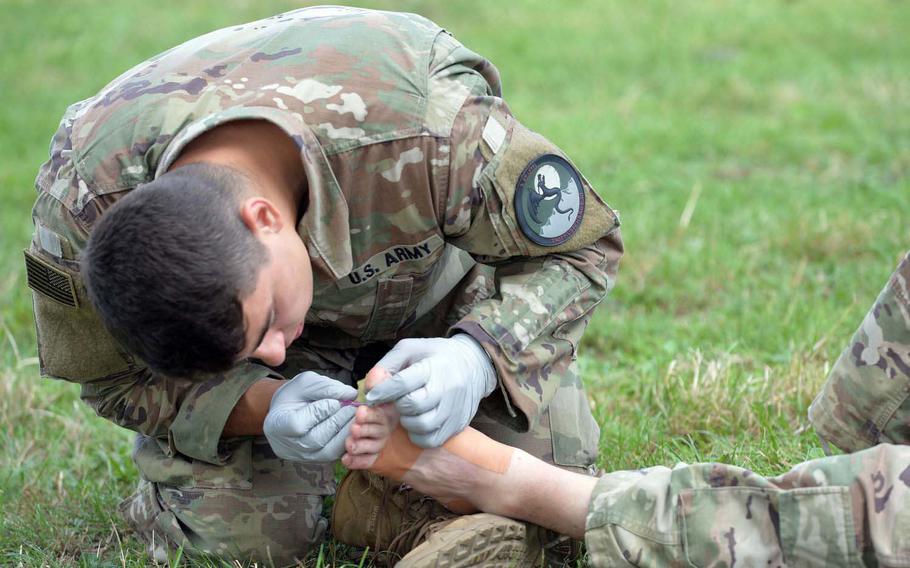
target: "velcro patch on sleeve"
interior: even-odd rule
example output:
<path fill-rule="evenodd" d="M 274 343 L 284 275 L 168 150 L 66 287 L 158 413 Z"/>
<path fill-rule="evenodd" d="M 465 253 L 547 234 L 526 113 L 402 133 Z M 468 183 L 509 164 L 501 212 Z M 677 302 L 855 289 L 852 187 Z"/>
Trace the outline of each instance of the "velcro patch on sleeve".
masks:
<path fill-rule="evenodd" d="M 487 121 L 482 132 L 482 138 L 494 154 L 498 152 L 506 138 L 507 134 L 505 127 L 498 121 L 494 115 L 491 115 Z"/>
<path fill-rule="evenodd" d="M 24 251 L 28 286 L 34 291 L 62 304 L 73 307 L 78 307 L 78 303 L 73 278 L 65 272 L 40 259 L 26 250 Z"/>

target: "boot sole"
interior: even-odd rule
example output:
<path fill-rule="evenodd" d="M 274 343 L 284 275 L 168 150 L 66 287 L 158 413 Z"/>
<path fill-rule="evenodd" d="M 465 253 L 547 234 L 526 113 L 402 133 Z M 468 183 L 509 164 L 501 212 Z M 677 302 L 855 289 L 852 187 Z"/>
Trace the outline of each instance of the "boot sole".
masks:
<path fill-rule="evenodd" d="M 469 523 L 456 520 L 409 553 L 395 566 L 399 568 L 457 568 L 480 567 L 498 568 L 508 566 L 525 566 L 537 564 L 532 560 L 540 555 L 541 549 L 528 543 L 526 527 L 524 523 L 493 515 L 470 515 L 474 519 Z M 488 517 L 479 522 L 476 517 Z"/>

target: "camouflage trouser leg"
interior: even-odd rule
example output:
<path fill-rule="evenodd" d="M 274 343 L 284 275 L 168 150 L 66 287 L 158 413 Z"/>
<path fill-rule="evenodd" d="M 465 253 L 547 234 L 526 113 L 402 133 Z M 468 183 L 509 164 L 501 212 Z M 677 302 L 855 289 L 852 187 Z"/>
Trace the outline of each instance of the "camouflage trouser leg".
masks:
<path fill-rule="evenodd" d="M 680 464 L 672 469 L 662 467 L 610 473 L 599 480 L 591 498 L 587 520 L 586 541 L 593 566 L 860 566 L 865 565 L 910 566 L 910 446 L 882 445 L 856 453 L 819 459 L 800 464 L 784 475 L 767 479 L 746 469 L 720 464 Z"/>
<path fill-rule="evenodd" d="M 293 463 L 276 458 L 264 437 L 229 440 L 222 442 L 229 457 L 224 465 L 214 465 L 180 455 L 168 456 L 166 442 L 139 435 L 133 457 L 142 475 L 138 490 L 120 505 L 121 514 L 148 545 L 150 554 L 162 561 L 170 550 L 183 545 L 187 554 L 203 553 L 216 555 L 228 560 L 254 561 L 266 566 L 293 564 L 296 558 L 303 559 L 323 538 L 329 522 L 323 514 L 323 498 L 335 492 L 334 465 Z M 288 360 L 278 371 L 289 378 L 301 370 L 313 370 L 351 384 L 356 352 L 349 350 L 317 350 L 295 344 L 288 353 Z"/>
<path fill-rule="evenodd" d="M 491 415 L 489 408 L 482 405 L 471 426 L 492 438 L 507 445 L 520 448 L 539 459 L 575 472 L 593 474 L 593 468 L 598 452 L 600 430 L 591 413 L 586 394 L 577 373 L 577 366 L 573 363 L 547 410 L 543 412 L 537 424 L 533 424 L 527 432 L 518 432 L 507 425 L 507 420 Z M 502 396 L 497 391 L 491 397 Z"/>
<path fill-rule="evenodd" d="M 335 485 L 332 465 L 305 465 L 288 462 L 275 457 L 265 439 L 260 437 L 234 443 L 227 463 L 221 466 L 181 457 L 167 458 L 157 440 L 140 435 L 134 455 L 143 477 L 136 492 L 120 505 L 121 512 L 140 537 L 145 540 L 153 557 L 161 561 L 169 550 L 182 545 L 187 554 L 203 553 L 216 555 L 229 560 L 251 561 L 278 566 L 293 564 L 295 558 L 302 558 L 322 539 L 327 527 L 327 520 L 322 516 L 324 496 L 333 494 Z"/>
<path fill-rule="evenodd" d="M 854 451 L 880 443 L 910 444 L 910 330 L 910 254 L 908 254 L 895 271 L 832 369 L 822 390 L 809 409 L 810 419 L 821 437 L 846 451 Z"/>

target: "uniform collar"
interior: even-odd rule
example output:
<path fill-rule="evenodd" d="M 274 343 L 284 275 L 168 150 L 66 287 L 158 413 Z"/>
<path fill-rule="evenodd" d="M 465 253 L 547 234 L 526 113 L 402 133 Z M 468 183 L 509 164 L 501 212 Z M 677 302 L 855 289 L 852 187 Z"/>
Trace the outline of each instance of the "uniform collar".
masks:
<path fill-rule="evenodd" d="M 219 125 L 233 120 L 250 119 L 269 120 L 287 132 L 299 147 L 306 176 L 309 195 L 307 210 L 297 226 L 298 233 L 307 245 L 312 261 L 316 264 L 323 264 L 335 280 L 350 273 L 353 267 L 350 238 L 348 206 L 323 150 L 316 137 L 302 120 L 285 111 L 268 107 L 235 107 L 205 117 L 185 127 L 175 138 L 163 154 L 156 171 L 156 178 L 163 174 L 187 144 L 201 134 Z"/>

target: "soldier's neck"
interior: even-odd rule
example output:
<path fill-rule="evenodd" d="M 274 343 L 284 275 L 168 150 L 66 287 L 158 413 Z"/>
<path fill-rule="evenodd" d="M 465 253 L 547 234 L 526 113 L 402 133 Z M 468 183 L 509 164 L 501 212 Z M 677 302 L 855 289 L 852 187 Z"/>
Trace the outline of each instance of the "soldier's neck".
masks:
<path fill-rule="evenodd" d="M 169 169 L 173 169 L 191 163 L 205 162 L 229 166 L 246 174 L 254 183 L 253 191 L 275 203 L 286 214 L 297 222 L 305 212 L 308 201 L 308 191 L 306 178 L 298 147 L 286 133 L 274 124 L 260 119 L 225 123 L 203 134 L 188 144 Z"/>

